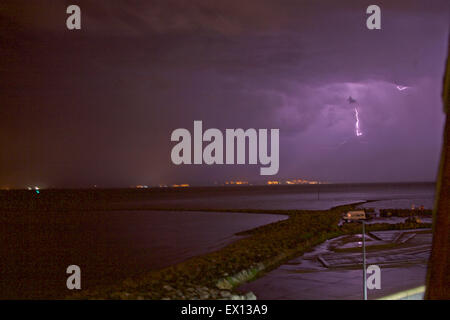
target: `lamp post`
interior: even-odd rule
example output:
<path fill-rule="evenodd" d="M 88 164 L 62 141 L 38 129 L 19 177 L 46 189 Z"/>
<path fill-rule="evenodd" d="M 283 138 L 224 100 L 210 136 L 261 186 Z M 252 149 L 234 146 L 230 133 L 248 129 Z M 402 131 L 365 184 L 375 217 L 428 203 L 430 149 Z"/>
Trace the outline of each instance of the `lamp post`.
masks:
<path fill-rule="evenodd" d="M 362 240 L 363 246 L 362 244 L 363 250 L 363 299 L 366 300 L 367 300 L 367 294 L 366 275 L 366 260 L 365 241 L 365 222 L 363 219 L 362 224 L 362 234 L 363 242 Z"/>

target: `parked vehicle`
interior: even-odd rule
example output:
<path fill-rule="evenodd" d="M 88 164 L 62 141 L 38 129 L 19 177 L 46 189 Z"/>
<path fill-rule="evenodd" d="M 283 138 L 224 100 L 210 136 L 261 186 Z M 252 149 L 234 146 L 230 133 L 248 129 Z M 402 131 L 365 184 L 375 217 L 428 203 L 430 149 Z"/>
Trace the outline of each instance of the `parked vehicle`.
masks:
<path fill-rule="evenodd" d="M 355 210 L 353 211 L 348 211 L 345 215 L 344 213 L 343 220 L 346 222 L 350 222 L 362 220 L 367 220 L 368 216 L 367 216 L 365 211 L 363 210 Z"/>

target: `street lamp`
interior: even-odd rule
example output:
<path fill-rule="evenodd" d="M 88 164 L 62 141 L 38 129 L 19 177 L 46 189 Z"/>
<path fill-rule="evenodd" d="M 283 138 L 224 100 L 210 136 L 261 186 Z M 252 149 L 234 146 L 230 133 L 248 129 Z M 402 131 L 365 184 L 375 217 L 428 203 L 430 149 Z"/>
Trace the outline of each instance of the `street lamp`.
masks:
<path fill-rule="evenodd" d="M 363 256 L 363 300 L 367 300 L 367 294 L 366 275 L 366 257 L 365 238 L 365 221 L 363 220 L 361 220 L 362 226 L 362 238 Z"/>
<path fill-rule="evenodd" d="M 367 294 L 366 275 L 366 261 L 365 234 L 365 221 L 362 221 L 362 225 L 363 249 L 363 288 L 364 286 L 363 296 L 364 300 L 367 300 Z"/>

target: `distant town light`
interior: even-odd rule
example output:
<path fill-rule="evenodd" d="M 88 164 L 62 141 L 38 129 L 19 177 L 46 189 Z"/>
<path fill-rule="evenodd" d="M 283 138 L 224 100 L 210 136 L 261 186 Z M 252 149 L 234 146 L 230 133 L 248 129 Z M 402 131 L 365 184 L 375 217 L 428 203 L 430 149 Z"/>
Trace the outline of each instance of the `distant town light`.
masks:
<path fill-rule="evenodd" d="M 235 181 L 226 181 L 225 184 L 228 185 L 247 185 L 249 184 L 248 181 L 244 181 L 239 180 Z"/>

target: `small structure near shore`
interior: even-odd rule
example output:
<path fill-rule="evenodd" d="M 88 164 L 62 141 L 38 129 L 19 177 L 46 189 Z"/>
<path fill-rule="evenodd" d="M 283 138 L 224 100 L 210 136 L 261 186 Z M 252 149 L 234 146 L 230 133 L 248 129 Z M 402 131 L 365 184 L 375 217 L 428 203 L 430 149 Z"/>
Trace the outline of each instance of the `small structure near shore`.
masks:
<path fill-rule="evenodd" d="M 367 219 L 366 214 L 364 210 L 355 210 L 353 211 L 349 211 L 344 215 L 343 219 L 345 222 L 349 222 L 361 220 L 365 220 Z"/>

